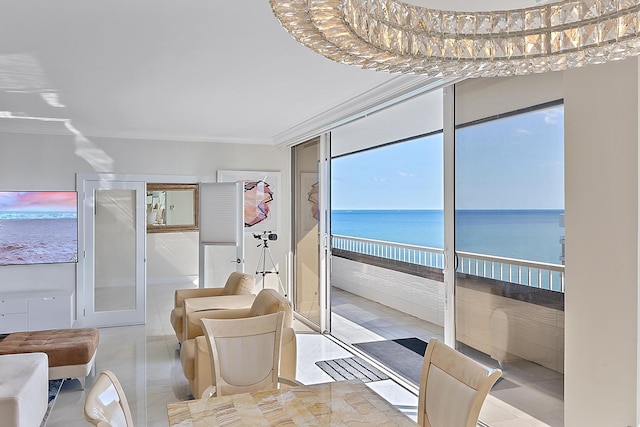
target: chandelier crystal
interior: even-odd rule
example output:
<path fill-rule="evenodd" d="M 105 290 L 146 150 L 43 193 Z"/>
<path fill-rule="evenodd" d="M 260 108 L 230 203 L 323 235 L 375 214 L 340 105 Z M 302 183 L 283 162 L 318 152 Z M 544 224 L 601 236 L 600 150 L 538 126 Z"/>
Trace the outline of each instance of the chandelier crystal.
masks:
<path fill-rule="evenodd" d="M 288 32 L 303 45 L 336 62 L 395 73 L 409 73 L 438 77 L 484 77 L 518 75 L 559 70 L 622 59 L 640 54 L 640 0 L 569 0 L 521 9 L 478 12 L 445 11 L 426 8 L 409 4 L 396 0 L 269 0 L 274 14 Z"/>

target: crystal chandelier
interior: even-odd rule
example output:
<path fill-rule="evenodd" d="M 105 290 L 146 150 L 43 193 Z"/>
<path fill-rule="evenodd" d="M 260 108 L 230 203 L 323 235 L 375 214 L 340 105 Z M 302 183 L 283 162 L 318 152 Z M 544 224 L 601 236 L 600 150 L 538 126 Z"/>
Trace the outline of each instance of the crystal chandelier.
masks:
<path fill-rule="evenodd" d="M 288 32 L 299 42 L 318 53 L 337 62 L 396 73 L 411 73 L 437 77 L 483 77 L 516 75 L 559 70 L 621 59 L 640 54 L 640 0 L 566 0 L 522 9 L 474 12 L 436 10 L 408 4 L 398 0 L 270 0 L 274 14 Z"/>

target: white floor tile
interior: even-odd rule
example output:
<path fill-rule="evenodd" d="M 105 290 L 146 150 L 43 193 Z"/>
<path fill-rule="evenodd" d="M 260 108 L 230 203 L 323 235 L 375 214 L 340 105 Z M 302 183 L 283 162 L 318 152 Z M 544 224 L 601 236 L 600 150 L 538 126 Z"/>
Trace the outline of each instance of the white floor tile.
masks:
<path fill-rule="evenodd" d="M 179 346 L 169 321 L 169 314 L 172 307 L 174 289 L 187 287 L 183 284 L 171 285 L 154 285 L 149 288 L 146 325 L 100 329 L 100 342 L 96 360 L 97 372 L 108 369 L 115 373 L 122 384 L 132 409 L 136 426 L 164 427 L 168 425 L 166 413 L 166 403 L 188 399 L 188 385 L 179 360 Z M 441 339 L 442 329 L 432 325 L 425 328 L 426 322 L 417 321 L 415 317 L 397 313 L 376 303 L 366 301 L 360 306 L 354 301 L 343 304 L 345 309 L 332 317 L 335 335 L 349 343 L 414 336 L 427 340 L 434 335 Z M 333 381 L 330 377 L 314 364 L 317 361 L 353 356 L 345 347 L 328 338 L 311 331 L 301 321 L 295 321 L 298 345 L 298 358 L 297 379 L 307 384 Z M 544 394 L 534 396 L 533 405 L 546 405 L 546 419 L 550 420 L 549 424 L 531 417 L 492 396 L 491 402 L 484 407 L 481 418 L 495 427 L 508 426 L 562 426 L 562 410 L 557 405 L 557 401 Z M 86 391 L 80 389 L 79 380 L 66 381 L 49 418 L 48 427 L 78 427 L 88 425 L 82 416 Z M 417 410 L 417 396 L 391 380 L 367 383 L 372 389 L 391 402 L 410 417 L 415 419 Z M 532 406 L 531 395 L 510 396 L 514 403 Z M 522 372 L 523 379 L 532 374 L 522 367 L 513 367 L 514 372 Z M 363 329 L 360 322 L 369 322 L 372 330 Z M 87 390 L 93 383 L 95 378 L 87 378 Z M 559 381 L 557 378 L 545 378 L 550 381 Z M 554 384 L 545 386 L 553 388 Z"/>

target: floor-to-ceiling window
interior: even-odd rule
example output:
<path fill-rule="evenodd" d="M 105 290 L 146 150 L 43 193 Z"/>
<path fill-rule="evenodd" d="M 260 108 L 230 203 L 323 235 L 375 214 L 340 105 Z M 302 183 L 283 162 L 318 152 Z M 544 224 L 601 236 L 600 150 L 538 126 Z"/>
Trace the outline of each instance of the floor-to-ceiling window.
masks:
<path fill-rule="evenodd" d="M 488 365 L 504 367 L 505 374 L 491 394 L 504 402 L 504 407 L 551 426 L 563 426 L 564 265 L 563 213 L 564 207 L 563 110 L 557 76 L 465 81 L 455 91 L 455 115 L 440 90 L 388 108 L 332 130 L 331 192 L 332 259 L 330 302 L 332 335 L 381 362 L 406 360 L 404 350 L 391 346 L 390 340 L 420 355 L 414 364 L 419 374 L 422 348 L 413 340 L 427 341 L 432 337 L 441 338 Z M 391 370 L 412 382 L 412 373 L 390 365 Z"/>
<path fill-rule="evenodd" d="M 332 267 L 331 272 L 331 334 L 391 368 L 395 372 L 418 384 L 424 343 L 434 336 L 442 337 L 444 324 L 443 241 L 443 168 L 442 91 L 439 89 L 332 130 L 331 191 Z M 416 362 L 406 369 L 394 362 L 414 358 Z"/>
<path fill-rule="evenodd" d="M 504 371 L 503 379 L 492 390 L 491 395 L 547 425 L 562 425 L 563 406 L 564 336 L 564 268 L 563 263 L 564 165 L 563 107 L 560 101 L 497 115 L 458 125 L 455 134 L 455 246 L 457 258 L 455 301 L 457 348 L 490 366 L 501 367 Z"/>
<path fill-rule="evenodd" d="M 442 132 L 437 132 L 332 159 L 332 204 L 333 264 L 332 333 L 350 343 L 416 337 L 426 340 L 433 335 L 442 335 L 443 321 L 443 285 L 440 270 L 443 266 L 443 217 Z M 406 314 L 397 324 L 391 316 L 382 319 L 354 303 L 339 291 L 345 291 Z M 407 321 L 410 325 L 425 324 L 424 330 L 407 330 Z"/>

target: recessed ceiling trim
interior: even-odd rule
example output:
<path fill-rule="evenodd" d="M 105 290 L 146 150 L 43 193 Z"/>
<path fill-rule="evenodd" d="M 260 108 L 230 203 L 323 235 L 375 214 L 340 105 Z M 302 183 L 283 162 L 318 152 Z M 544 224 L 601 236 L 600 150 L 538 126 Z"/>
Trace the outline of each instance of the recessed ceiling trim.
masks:
<path fill-rule="evenodd" d="M 340 126 L 427 92 L 448 86 L 462 80 L 462 78 L 437 78 L 409 75 L 411 76 L 398 76 L 373 88 L 366 92 L 322 113 L 314 116 L 274 136 L 273 141 L 276 146 L 292 146 L 318 136 Z"/>
<path fill-rule="evenodd" d="M 201 142 L 206 143 L 239 144 L 273 145 L 272 139 L 267 138 L 236 137 L 209 135 L 191 135 L 159 134 L 146 132 L 134 133 L 130 132 L 110 133 L 88 132 L 84 135 L 89 138 L 93 137 L 98 138 L 110 138 L 138 140 L 172 142 Z"/>
<path fill-rule="evenodd" d="M 239 144 L 273 145 L 273 141 L 269 138 L 250 138 L 219 136 L 179 135 L 174 135 L 150 133 L 144 132 L 140 133 L 122 132 L 111 133 L 92 132 L 90 131 L 81 133 L 84 138 L 125 139 L 151 141 L 174 142 L 193 142 Z M 16 118 L 8 119 L 4 118 L 0 118 L 0 133 L 28 134 L 39 135 L 66 136 L 76 136 L 65 124 L 73 122 L 69 119 L 49 120 L 24 120 Z"/>

